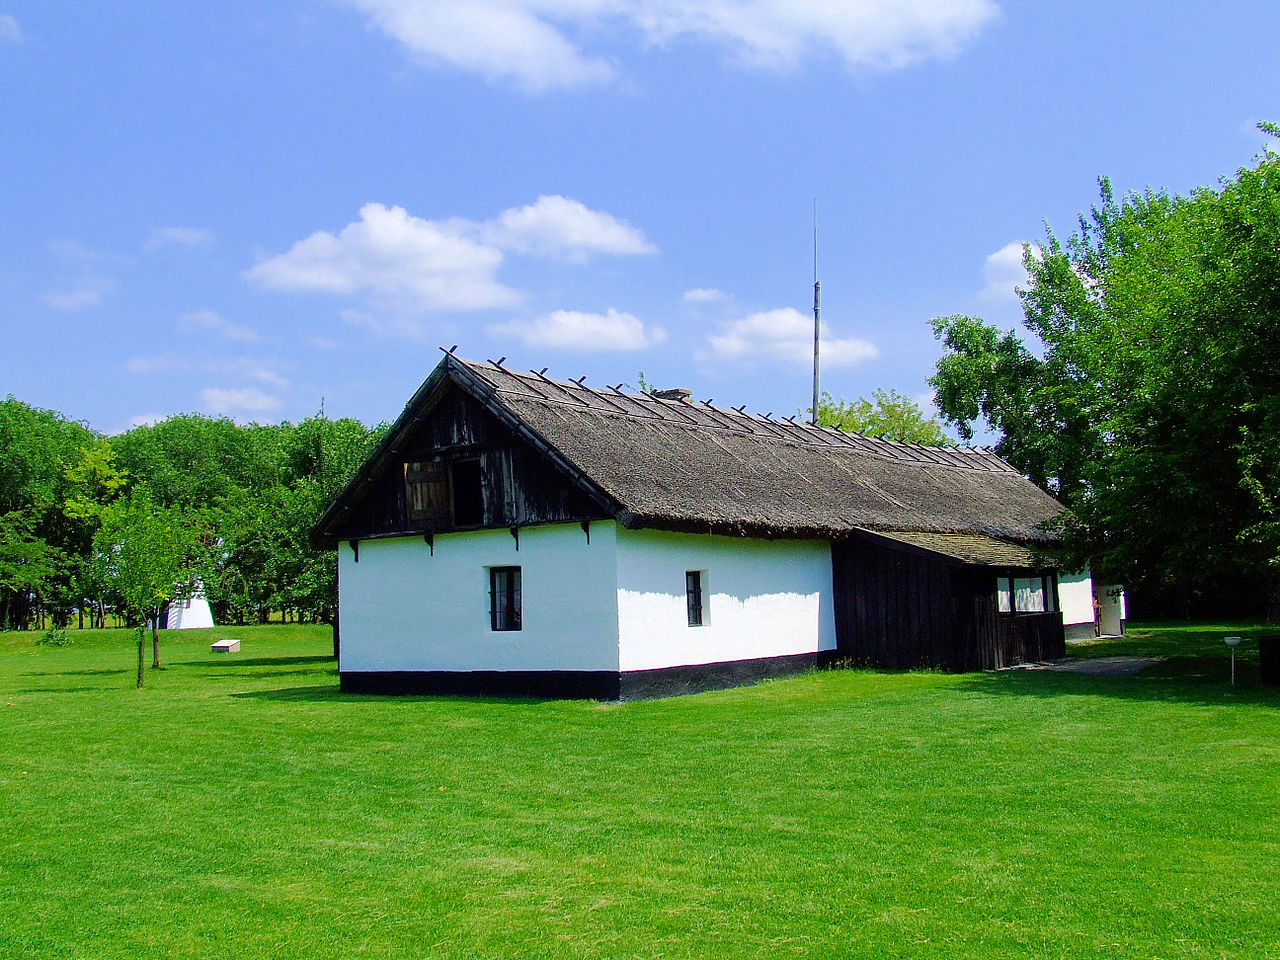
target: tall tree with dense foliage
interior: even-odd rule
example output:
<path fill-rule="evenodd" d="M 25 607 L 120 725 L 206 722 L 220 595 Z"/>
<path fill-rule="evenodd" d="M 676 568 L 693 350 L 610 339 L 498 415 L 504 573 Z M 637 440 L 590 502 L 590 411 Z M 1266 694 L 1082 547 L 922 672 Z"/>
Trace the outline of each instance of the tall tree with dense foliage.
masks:
<path fill-rule="evenodd" d="M 1104 179 L 1100 201 L 1064 243 L 1051 233 L 1038 249 L 1027 248 L 1028 287 L 1020 293 L 1028 341 L 971 317 L 938 318 L 933 325 L 947 349 L 933 378 L 939 410 L 967 438 L 980 421 L 1001 434 L 996 451 L 1063 499 L 1074 513 L 1066 532 L 1075 551 L 1107 572 L 1178 601 L 1184 613 L 1211 600 L 1271 596 L 1271 614 L 1280 613 L 1280 203 L 1280 156 L 1270 154 L 1217 185 L 1182 197 L 1153 191 L 1116 198 Z"/>
<path fill-rule="evenodd" d="M 62 509 L 68 493 L 67 471 L 81 461 L 84 449 L 95 443 L 95 435 L 84 425 L 70 420 L 55 411 L 39 409 L 9 397 L 0 402 L 0 627 L 20 628 L 29 625 L 37 608 L 51 612 L 56 625 L 65 626 L 73 603 L 71 559 L 83 550 L 83 521 L 67 516 Z"/>

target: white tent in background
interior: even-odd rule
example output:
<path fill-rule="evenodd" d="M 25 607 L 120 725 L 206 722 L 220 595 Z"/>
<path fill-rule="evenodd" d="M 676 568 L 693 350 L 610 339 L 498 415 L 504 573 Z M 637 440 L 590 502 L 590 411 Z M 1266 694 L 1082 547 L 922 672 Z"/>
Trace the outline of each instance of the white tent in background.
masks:
<path fill-rule="evenodd" d="M 174 630 L 187 629 L 210 628 L 214 626 L 211 610 L 207 600 L 204 595 L 202 585 L 197 583 L 192 595 L 189 599 L 174 602 L 169 604 L 164 629 Z"/>

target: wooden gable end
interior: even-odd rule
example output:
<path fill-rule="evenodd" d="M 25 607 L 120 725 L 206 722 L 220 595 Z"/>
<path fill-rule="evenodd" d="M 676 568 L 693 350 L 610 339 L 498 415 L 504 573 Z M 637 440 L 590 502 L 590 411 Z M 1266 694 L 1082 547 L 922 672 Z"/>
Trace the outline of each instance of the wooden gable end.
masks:
<path fill-rule="evenodd" d="M 431 407 L 413 419 L 363 498 L 329 533 L 336 539 L 354 539 L 521 526 L 539 523 L 603 519 L 611 516 L 561 471 L 466 392 L 450 384 Z"/>

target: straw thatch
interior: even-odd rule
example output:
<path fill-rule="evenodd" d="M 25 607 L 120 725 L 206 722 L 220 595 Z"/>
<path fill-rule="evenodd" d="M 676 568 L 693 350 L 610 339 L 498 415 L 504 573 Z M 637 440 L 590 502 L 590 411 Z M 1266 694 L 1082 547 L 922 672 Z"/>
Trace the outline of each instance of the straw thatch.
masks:
<path fill-rule="evenodd" d="M 349 505 L 388 463 L 398 441 L 448 380 L 477 399 L 608 508 L 623 525 L 779 537 L 840 537 L 858 530 L 961 534 L 1048 546 L 1057 540 L 1042 525 L 1062 513 L 1062 506 L 990 451 L 934 448 L 876 439 L 718 408 L 520 373 L 447 355 L 410 403 L 370 461 L 316 530 L 323 539 L 344 500 Z"/>

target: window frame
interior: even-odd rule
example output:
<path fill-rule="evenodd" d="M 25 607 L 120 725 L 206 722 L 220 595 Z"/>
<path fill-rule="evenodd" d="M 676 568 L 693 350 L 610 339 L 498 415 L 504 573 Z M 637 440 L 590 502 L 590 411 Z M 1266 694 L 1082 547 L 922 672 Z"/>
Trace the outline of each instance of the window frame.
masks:
<path fill-rule="evenodd" d="M 453 526 L 469 528 L 483 526 L 485 515 L 484 482 L 484 471 L 480 456 L 459 458 L 448 463 L 450 520 Z M 459 519 L 458 504 L 459 500 L 460 478 L 469 479 L 473 469 L 476 483 L 475 492 L 475 505 L 479 510 L 472 522 L 462 523 Z"/>
<path fill-rule="evenodd" d="M 708 615 L 705 587 L 705 570 L 686 570 L 685 574 L 687 626 L 692 627 L 700 627 L 707 625 Z"/>
<path fill-rule="evenodd" d="M 488 567 L 489 581 L 489 615 L 491 632 L 520 632 L 523 628 L 523 605 L 522 570 L 521 566 L 501 565 Z M 514 597 L 513 605 L 509 599 L 504 616 L 499 608 L 500 597 Z"/>
<path fill-rule="evenodd" d="M 451 523 L 453 498 L 452 475 L 449 465 L 439 457 L 427 460 L 406 461 L 404 465 L 404 483 L 406 519 L 411 523 L 418 523 L 435 528 Z M 415 503 L 423 504 L 422 508 L 415 508 Z"/>
<path fill-rule="evenodd" d="M 1059 612 L 1057 600 L 1057 580 L 1056 573 L 1050 570 L 1032 571 L 1027 575 L 1019 576 L 1018 573 L 1027 574 L 1026 570 L 1010 573 L 1002 573 L 997 576 L 995 589 L 997 614 L 1002 617 L 1043 615 L 1047 615 Z M 1043 599 L 1043 610 L 1027 610 L 1018 608 L 1016 582 L 1024 580 L 1035 581 L 1040 580 L 1041 595 Z M 1001 601 L 1007 593 L 1009 605 L 1008 610 L 1001 608 Z"/>

